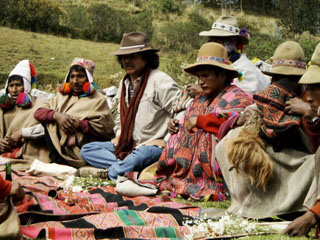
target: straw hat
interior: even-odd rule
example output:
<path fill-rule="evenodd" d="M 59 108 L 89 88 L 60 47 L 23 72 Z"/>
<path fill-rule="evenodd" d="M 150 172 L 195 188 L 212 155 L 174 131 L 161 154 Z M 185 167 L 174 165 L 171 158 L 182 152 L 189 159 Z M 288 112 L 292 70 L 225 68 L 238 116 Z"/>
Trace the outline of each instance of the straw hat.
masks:
<path fill-rule="evenodd" d="M 286 41 L 278 46 L 275 51 L 273 57 L 270 58 L 273 60 L 272 67 L 269 71 L 263 71 L 263 73 L 270 76 L 277 75 L 285 75 L 300 76 L 304 74 L 306 70 L 306 61 L 305 57 L 304 52 L 299 43 L 292 41 Z"/>
<path fill-rule="evenodd" d="M 299 82 L 299 84 L 316 84 L 320 83 L 320 42 L 316 47 L 311 59 L 311 62 L 310 66 L 306 72 L 304 73 Z"/>
<path fill-rule="evenodd" d="M 231 66 L 231 62 L 228 60 L 228 56 L 226 51 L 224 47 L 220 44 L 212 42 L 210 42 L 202 45 L 199 51 L 196 63 L 190 65 L 185 68 L 184 67 L 184 71 L 193 75 L 196 75 L 196 71 L 198 66 L 214 66 L 222 68 L 230 72 L 230 73 L 233 79 L 234 78 L 238 77 L 238 73 L 236 69 Z"/>
<path fill-rule="evenodd" d="M 132 32 L 130 33 L 124 33 L 120 44 L 120 48 L 118 51 L 112 52 L 109 54 L 116 55 L 125 55 L 139 52 L 150 51 L 154 51 L 156 52 L 160 50 L 156 49 L 147 46 L 147 36 L 145 33 L 141 32 Z"/>
<path fill-rule="evenodd" d="M 236 17 L 232 16 L 220 16 L 218 20 L 217 21 L 213 23 L 211 30 L 207 31 L 203 31 L 199 33 L 200 36 L 204 36 L 225 37 L 237 37 L 239 40 L 241 44 L 245 45 L 249 42 L 248 38 L 242 35 L 240 35 L 240 31 Z"/>

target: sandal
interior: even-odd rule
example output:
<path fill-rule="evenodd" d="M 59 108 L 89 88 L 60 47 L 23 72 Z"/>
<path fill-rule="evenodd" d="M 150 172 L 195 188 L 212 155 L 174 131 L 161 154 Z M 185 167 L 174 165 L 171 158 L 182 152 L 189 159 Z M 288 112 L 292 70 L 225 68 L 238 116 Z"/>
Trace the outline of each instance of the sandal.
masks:
<path fill-rule="evenodd" d="M 85 166 L 78 169 L 78 176 L 83 177 L 89 177 L 89 176 L 102 178 L 105 179 L 109 179 L 108 174 L 109 170 L 108 168 L 106 169 L 97 168 L 89 166 Z"/>

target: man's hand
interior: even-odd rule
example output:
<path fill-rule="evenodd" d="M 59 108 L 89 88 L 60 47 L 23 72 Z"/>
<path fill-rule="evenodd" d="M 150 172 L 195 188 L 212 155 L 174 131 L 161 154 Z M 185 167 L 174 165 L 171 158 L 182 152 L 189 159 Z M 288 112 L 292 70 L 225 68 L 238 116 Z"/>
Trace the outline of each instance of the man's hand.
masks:
<path fill-rule="evenodd" d="M 188 84 L 186 87 L 186 89 L 189 95 L 194 98 L 196 96 L 202 92 L 203 90 L 199 84 Z"/>
<path fill-rule="evenodd" d="M 288 114 L 295 115 L 300 115 L 304 116 L 307 120 L 311 120 L 316 114 L 312 109 L 310 104 L 297 97 L 296 97 L 286 101 L 285 106 L 285 110 Z"/>
<path fill-rule="evenodd" d="M 297 218 L 284 230 L 283 231 L 284 234 L 287 234 L 291 236 L 307 236 L 311 228 L 316 225 L 317 222 L 315 217 L 313 213 L 311 211 L 307 211 L 305 214 Z"/>
<path fill-rule="evenodd" d="M 11 149 L 10 142 L 8 138 L 3 138 L 5 139 L 1 138 L 3 139 L 0 138 L 0 152 L 3 153 L 11 151 Z"/>
<path fill-rule="evenodd" d="M 197 118 L 199 116 L 192 116 L 187 120 L 186 125 L 186 129 L 191 132 L 193 132 L 192 128 L 193 129 L 195 126 L 196 128 Z"/>
<path fill-rule="evenodd" d="M 8 138 L 9 141 L 12 146 L 15 147 L 19 146 L 21 142 L 23 137 L 22 136 L 22 131 L 21 129 L 15 132 L 10 136 Z"/>
<path fill-rule="evenodd" d="M 53 116 L 53 118 L 55 121 L 65 133 L 74 133 L 79 125 L 79 120 L 77 119 L 75 119 L 71 116 L 67 114 L 64 114 L 59 112 L 55 112 Z"/>
<path fill-rule="evenodd" d="M 178 133 L 179 129 L 179 121 L 176 119 L 171 119 L 168 124 L 168 130 L 171 135 L 176 134 Z"/>
<path fill-rule="evenodd" d="M 241 113 L 236 123 L 237 126 L 242 126 L 245 122 L 246 124 L 246 122 L 252 114 L 255 114 L 253 113 L 259 111 L 253 108 L 248 108 L 242 113 Z"/>
<path fill-rule="evenodd" d="M 23 199 L 25 195 L 25 193 L 23 189 L 19 183 L 14 181 L 12 181 L 11 192 L 10 190 L 9 196 L 12 196 L 15 202 L 16 200 L 17 202 L 23 200 Z"/>
<path fill-rule="evenodd" d="M 111 140 L 112 144 L 115 146 L 117 146 L 119 141 L 120 136 L 117 136 Z"/>

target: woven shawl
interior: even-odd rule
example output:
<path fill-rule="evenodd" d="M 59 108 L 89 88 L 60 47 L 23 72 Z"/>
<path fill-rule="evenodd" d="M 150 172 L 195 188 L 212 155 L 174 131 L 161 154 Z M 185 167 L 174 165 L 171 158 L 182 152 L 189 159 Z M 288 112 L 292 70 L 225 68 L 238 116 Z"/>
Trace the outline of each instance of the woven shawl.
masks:
<path fill-rule="evenodd" d="M 284 111 L 285 107 L 285 102 L 293 98 L 295 94 L 291 91 L 290 83 L 288 79 L 282 79 L 277 82 L 271 84 L 268 88 L 258 93 L 254 94 L 254 98 L 257 105 L 259 109 L 263 115 L 263 125 L 261 128 L 261 134 L 263 133 L 266 137 L 271 138 L 269 139 L 279 137 L 279 135 L 288 134 L 292 127 L 299 126 L 301 122 L 301 118 L 298 116 L 289 114 Z"/>
<path fill-rule="evenodd" d="M 226 199 L 225 193 L 226 191 L 220 169 L 215 160 L 215 147 L 218 141 L 215 134 L 204 131 L 200 128 L 194 128 L 194 132 L 191 132 L 186 129 L 186 125 L 189 118 L 193 116 L 223 113 L 232 117 L 231 113 L 241 112 L 253 102 L 251 96 L 235 86 L 227 86 L 220 92 L 218 96 L 214 99 L 207 95 L 201 94 L 196 97 L 191 106 L 188 107 L 182 120 L 180 120 L 181 127 L 178 133 L 171 136 L 158 161 L 157 172 L 159 178 L 165 179 L 160 183 L 159 188 L 161 191 L 168 190 L 177 194 L 189 195 L 195 198 L 211 195 L 213 200 L 222 200 Z"/>
<path fill-rule="evenodd" d="M 125 100 L 126 87 L 125 86 L 124 80 L 122 82 L 122 87 L 120 101 L 120 110 L 121 132 L 118 144 L 115 150 L 115 155 L 120 159 L 124 159 L 127 155 L 131 153 L 135 147 L 135 142 L 132 137 L 134 128 L 135 118 L 136 114 L 138 110 L 139 104 L 144 92 L 150 72 L 150 68 L 146 69 L 146 70 L 134 92 L 132 99 L 130 100 L 129 107 L 127 107 Z"/>
<path fill-rule="evenodd" d="M 36 109 L 38 105 L 42 103 L 40 99 L 32 99 L 33 107 L 29 108 L 23 108 L 16 106 L 12 109 L 8 111 L 4 111 L 0 108 L 0 117 L 1 121 L 0 126 L 0 137 L 3 138 L 6 136 L 9 136 L 23 128 L 31 127 L 40 123 L 33 117 L 33 116 Z M 35 158 L 37 158 L 40 160 L 45 161 L 47 160 L 45 154 L 39 155 L 40 153 L 45 151 L 45 145 L 39 145 L 38 140 L 26 140 L 24 144 L 19 148 L 10 153 L 5 153 L 4 157 L 15 158 L 22 158 L 26 160 L 24 166 L 18 168 L 23 169 L 28 167 Z"/>
<path fill-rule="evenodd" d="M 45 108 L 69 115 L 80 120 L 89 120 L 90 126 L 99 136 L 111 139 L 114 135 L 113 130 L 114 122 L 106 101 L 102 94 L 97 92 L 93 95 L 80 98 L 78 96 L 68 95 L 63 95 L 59 93 L 55 97 L 50 99 L 38 108 Z M 54 146 L 61 156 L 72 166 L 78 168 L 86 164 L 80 155 L 80 148 L 85 144 L 92 141 L 97 141 L 99 140 L 92 137 L 86 136 L 80 132 L 76 132 L 75 135 L 77 139 L 77 144 L 73 146 L 65 146 L 65 142 L 68 137 L 66 133 L 60 129 L 56 123 L 47 123 L 46 126 L 51 139 Z"/>

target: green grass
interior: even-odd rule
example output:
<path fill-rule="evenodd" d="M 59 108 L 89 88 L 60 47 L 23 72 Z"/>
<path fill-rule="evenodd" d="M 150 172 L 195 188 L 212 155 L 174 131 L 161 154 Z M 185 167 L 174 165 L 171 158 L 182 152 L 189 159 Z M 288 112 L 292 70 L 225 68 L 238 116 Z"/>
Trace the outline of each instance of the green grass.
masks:
<path fill-rule="evenodd" d="M 229 206 L 230 206 L 231 202 L 230 200 L 220 202 L 216 202 L 206 201 L 208 202 L 200 201 L 190 201 L 180 198 L 172 198 L 172 200 L 181 203 L 190 204 L 194 206 L 199 206 L 203 208 L 217 208 L 226 210 Z M 262 236 L 264 235 L 258 236 L 254 236 L 242 238 L 240 239 L 260 240 L 287 240 L 291 239 L 300 240 L 306 240 L 310 238 L 303 237 L 291 237 L 281 234 L 272 234 L 274 235 L 270 235 Z M 309 235 L 311 237 L 315 236 L 314 235 L 314 231 L 313 229 Z"/>
<path fill-rule="evenodd" d="M 95 80 L 99 87 L 102 88 L 112 85 L 118 85 L 120 78 L 113 77 L 114 74 L 121 72 L 120 76 L 124 76 L 115 56 L 108 54 L 118 49 L 119 44 L 97 42 L 66 38 L 45 34 L 34 33 L 2 27 L 0 27 L 0 49 L 2 56 L 0 59 L 0 87 L 3 87 L 6 79 L 9 73 L 18 62 L 23 59 L 29 59 L 34 65 L 38 73 L 39 89 L 50 90 L 63 80 L 69 67 L 71 62 L 74 57 L 81 57 L 93 60 L 96 64 L 95 74 Z M 195 56 L 191 58 L 187 55 L 181 54 L 171 51 L 166 52 L 160 51 L 160 69 L 166 72 L 174 78 L 179 84 L 183 85 L 193 80 L 187 79 L 181 68 L 181 64 L 192 63 L 195 61 Z M 211 22 L 218 17 L 221 13 L 219 9 L 215 10 L 209 8 L 205 8 L 200 5 L 192 5 L 182 10 L 181 14 L 172 13 L 168 14 L 155 14 L 153 24 L 155 30 L 153 35 L 160 34 L 159 30 L 163 24 L 175 21 L 186 20 L 189 12 L 197 10 Z M 78 5 L 88 6 L 97 3 L 107 3 L 109 6 L 125 10 L 130 14 L 136 10 L 135 1 L 113 0 L 89 0 L 85 1 L 77 0 L 57 0 L 61 6 L 66 6 L 72 3 Z M 267 26 L 266 18 L 250 16 L 251 22 L 259 23 L 259 27 Z M 148 6 L 141 1 L 143 7 Z M 269 19 L 274 22 L 274 19 Z"/>
<path fill-rule="evenodd" d="M 63 81 L 71 62 L 74 57 L 81 57 L 93 60 L 96 64 L 95 74 L 95 81 L 101 89 L 113 85 L 117 86 L 120 79 L 124 73 L 121 69 L 117 61 L 115 56 L 108 54 L 119 48 L 119 44 L 88 41 L 77 39 L 64 38 L 47 34 L 42 34 L 0 27 L 0 49 L 2 56 L 0 59 L 0 88 L 4 86 L 5 81 L 9 73 L 18 62 L 23 59 L 29 59 L 34 65 L 38 73 L 38 81 L 40 90 L 54 91 L 57 84 Z M 165 71 L 170 75 L 181 85 L 194 81 L 189 74 L 184 74 L 181 66 L 195 62 L 197 50 L 184 54 L 169 49 L 167 52 L 160 51 L 160 65 L 159 69 Z M 181 14 L 155 14 L 153 22 L 154 30 L 154 36 L 163 34 L 159 30 L 163 24 L 176 21 L 186 20 L 189 13 L 195 9 L 203 16 L 212 22 L 218 18 L 221 13 L 219 9 L 217 10 L 202 7 L 199 5 L 191 5 L 190 7 L 184 8 Z M 257 27 L 261 33 L 265 33 L 272 34 L 275 30 L 275 19 L 263 16 L 245 15 L 234 13 L 236 16 L 241 17 L 242 21 Z M 259 57 L 265 60 L 263 56 L 267 58 L 271 56 L 274 50 L 274 44 L 271 46 L 268 41 L 261 39 L 261 43 L 253 41 L 257 37 L 253 33 L 252 39 L 246 50 L 248 57 Z M 130 5 L 126 8 L 126 2 L 122 0 L 89 0 L 85 1 L 75 0 L 59 0 L 62 5 L 70 3 L 89 5 L 95 3 L 107 2 L 110 6 L 117 8 L 126 9 L 129 14 L 133 12 L 129 9 L 135 8 L 133 1 L 128 1 Z M 305 47 L 308 57 L 310 57 L 314 49 L 314 45 L 310 46 L 309 41 L 305 40 Z M 312 39 L 315 46 L 320 37 L 309 36 L 305 36 L 301 39 Z M 165 46 L 157 46 L 161 50 Z M 121 72 L 116 77 L 115 74 Z"/>
<path fill-rule="evenodd" d="M 116 60 L 115 56 L 108 53 L 118 49 L 120 45 L 111 43 L 100 43 L 89 41 L 74 39 L 64 38 L 51 35 L 34 33 L 2 27 L 0 27 L 0 49 L 2 56 L 0 59 L 1 85 L 5 86 L 3 81 L 18 62 L 23 59 L 29 59 L 34 65 L 39 76 L 38 79 L 40 85 L 49 84 L 56 84 L 63 81 L 65 76 L 74 57 L 80 57 L 90 59 L 94 61 L 96 65 L 94 74 L 96 82 L 102 87 L 106 87 L 112 83 L 111 75 L 122 70 Z"/>
<path fill-rule="evenodd" d="M 215 208 L 226 209 L 230 206 L 231 202 L 229 200 L 225 201 L 218 202 L 208 201 L 193 201 L 187 200 L 180 198 L 172 198 L 172 200 L 177 202 L 186 204 L 190 204 L 194 206 L 198 206 L 204 208 Z"/>
<path fill-rule="evenodd" d="M 0 51 L 2 55 L 0 59 L 0 88 L 4 87 L 5 82 L 9 73 L 20 60 L 25 59 L 29 59 L 33 64 L 38 74 L 38 83 L 41 90 L 53 91 L 52 87 L 55 87 L 63 81 L 74 57 L 80 57 L 93 60 L 96 66 L 94 73 L 95 81 L 101 89 L 113 85 L 117 86 L 121 78 L 124 74 L 114 55 L 109 55 L 110 52 L 118 50 L 120 44 L 109 43 L 105 43 L 59 37 L 47 34 L 34 33 L 20 30 L 12 29 L 4 27 L 0 27 Z M 175 78 L 178 83 L 184 82 L 180 77 L 182 70 L 178 63 L 185 60 L 185 56 L 178 54 L 173 54 L 160 52 L 160 65 L 159 69 L 167 72 Z M 116 73 L 121 73 L 115 78 Z"/>
<path fill-rule="evenodd" d="M 300 240 L 306 240 L 310 238 L 302 237 L 291 237 L 279 234 L 275 234 L 275 235 L 258 236 L 255 236 L 243 238 L 242 239 L 259 240 L 287 240 L 291 239 Z"/>

